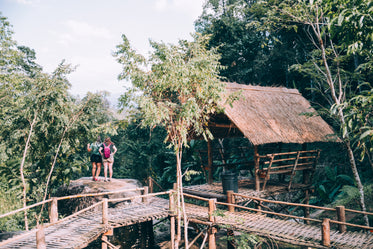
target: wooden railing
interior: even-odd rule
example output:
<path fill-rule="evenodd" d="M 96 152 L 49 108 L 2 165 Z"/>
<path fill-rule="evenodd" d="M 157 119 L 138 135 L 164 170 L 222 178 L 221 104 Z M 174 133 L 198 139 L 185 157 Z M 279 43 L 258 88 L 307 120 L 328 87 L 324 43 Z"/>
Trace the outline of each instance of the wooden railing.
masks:
<path fill-rule="evenodd" d="M 314 205 L 291 203 L 286 202 L 269 200 L 256 197 L 248 196 L 236 193 L 232 191 L 227 191 L 227 202 L 218 202 L 215 198 L 211 199 L 204 198 L 197 196 L 188 194 L 184 194 L 186 197 L 195 199 L 200 201 L 204 201 L 208 203 L 208 212 L 209 222 L 203 222 L 207 225 L 211 226 L 216 222 L 215 218 L 213 214 L 216 209 L 217 211 L 217 205 L 221 205 L 226 206 L 229 212 L 235 212 L 235 209 L 247 210 L 249 211 L 283 217 L 319 223 L 321 227 L 322 243 L 323 246 L 330 246 L 330 224 L 332 223 L 337 224 L 340 232 L 346 232 L 346 227 L 348 226 L 362 229 L 366 230 L 373 231 L 373 227 L 355 224 L 351 223 L 347 223 L 345 219 L 345 212 L 350 212 L 360 214 L 373 215 L 373 213 L 360 211 L 358 210 L 346 209 L 342 206 L 338 206 L 334 208 L 314 206 Z M 261 202 L 266 202 L 275 204 L 279 204 L 298 207 L 304 207 L 317 209 L 327 211 L 331 211 L 336 212 L 338 219 L 339 220 L 335 220 L 326 218 L 322 220 L 286 214 L 279 213 L 272 211 L 268 211 L 256 208 L 252 208 L 241 205 L 236 204 L 235 201 L 236 197 L 245 198 Z M 210 233 L 208 238 L 214 237 L 214 233 Z M 194 222 L 196 220 L 189 219 Z"/>
<path fill-rule="evenodd" d="M 340 233 L 346 232 L 348 226 L 362 229 L 372 231 L 373 227 L 355 224 L 346 222 L 346 218 L 345 211 L 360 214 L 369 215 L 373 216 L 373 212 L 365 212 L 357 210 L 347 209 L 343 206 L 338 206 L 334 208 L 325 207 L 321 207 L 313 205 L 305 204 L 292 203 L 279 201 L 269 200 L 256 197 L 239 194 L 232 191 L 227 191 L 227 203 L 223 203 L 219 202 L 217 204 L 223 205 L 227 205 L 229 212 L 235 212 L 235 208 L 238 208 L 272 215 L 290 218 L 321 223 L 322 233 L 322 244 L 325 246 L 330 246 L 330 223 L 338 224 L 338 229 Z M 291 206 L 300 207 L 310 208 L 327 211 L 331 211 L 336 213 L 338 220 L 328 219 L 330 218 L 324 218 L 323 220 L 315 219 L 292 215 L 279 213 L 271 211 L 266 211 L 261 209 L 251 208 L 245 207 L 241 205 L 236 205 L 235 202 L 236 197 L 246 198 L 260 202 L 264 202 Z"/>
<path fill-rule="evenodd" d="M 36 238 L 37 248 L 46 248 L 45 241 L 44 229 L 51 226 L 58 224 L 74 217 L 89 210 L 102 205 L 102 222 L 103 226 L 108 226 L 108 202 L 118 202 L 132 200 L 139 198 L 141 198 L 143 203 L 147 203 L 149 197 L 168 194 L 171 192 L 169 191 L 153 193 L 148 193 L 148 187 L 146 186 L 142 188 L 128 189 L 117 191 L 98 193 L 84 194 L 68 196 L 60 197 L 54 197 L 50 199 L 19 209 L 0 215 L 0 219 L 35 207 L 50 203 L 49 214 L 49 223 L 45 224 L 40 224 L 35 228 L 22 234 L 0 242 L 0 247 L 15 241 L 22 239 L 31 235 L 32 234 L 36 234 Z M 143 194 L 129 197 L 110 199 L 106 198 L 94 204 L 60 220 L 58 218 L 58 201 L 62 200 L 80 198 L 88 197 L 103 196 L 120 193 L 129 192 L 134 191 L 141 191 Z"/>

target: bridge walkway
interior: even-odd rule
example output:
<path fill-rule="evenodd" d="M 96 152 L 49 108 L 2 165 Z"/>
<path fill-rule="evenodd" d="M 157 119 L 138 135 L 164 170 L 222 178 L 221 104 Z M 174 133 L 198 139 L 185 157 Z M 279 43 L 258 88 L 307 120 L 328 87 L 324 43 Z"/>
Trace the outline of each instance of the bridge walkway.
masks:
<path fill-rule="evenodd" d="M 168 205 L 168 201 L 157 197 L 150 198 L 148 204 L 140 203 L 121 203 L 108 208 L 108 225 L 102 224 L 102 208 L 98 208 L 94 210 L 89 210 L 81 213 L 71 218 L 65 220 L 55 225 L 49 226 L 44 229 L 46 248 L 50 249 L 75 248 L 83 248 L 98 238 L 107 231 L 118 227 L 127 226 L 151 220 L 164 218 L 169 216 Z M 23 249 L 36 248 L 36 239 L 35 232 L 29 232 L 29 235 L 0 247 L 1 248 Z"/>
<path fill-rule="evenodd" d="M 111 229 L 130 225 L 151 220 L 169 217 L 171 213 L 169 209 L 170 204 L 169 200 L 156 197 L 152 195 L 143 195 L 127 198 L 109 200 L 109 208 L 105 208 L 104 202 L 99 202 L 70 216 L 53 223 L 44 225 L 44 231 L 46 248 L 83 248 Z M 188 195 L 199 200 L 199 204 L 203 201 L 214 204 L 207 206 L 197 205 L 190 203 L 186 203 L 186 213 L 190 221 L 197 220 L 214 227 L 219 227 L 236 231 L 252 233 L 271 239 L 297 245 L 302 245 L 314 248 L 331 248 L 322 245 L 321 226 L 308 225 L 294 221 L 285 220 L 264 215 L 264 210 L 249 211 L 243 210 L 243 206 L 235 205 L 238 211 L 232 212 L 226 211 L 227 207 L 220 209 L 220 205 L 233 205 L 214 201 L 216 199 L 206 199 Z M 341 232 L 330 229 L 330 236 L 331 247 L 341 249 L 373 249 L 373 232 Z M 0 248 L 36 248 L 36 232 L 39 229 L 29 230 L 20 235 L 0 242 Z M 138 202 L 126 202 L 130 199 L 133 200 L 137 198 Z M 210 210 L 215 210 L 219 207 L 215 214 Z M 143 201 L 145 196 L 148 201 Z M 103 222 L 106 216 L 107 222 Z M 169 194 L 169 191 L 162 194 Z"/>
<path fill-rule="evenodd" d="M 263 237 L 287 243 L 301 245 L 316 248 L 330 248 L 321 245 L 322 241 L 321 229 L 319 226 L 309 225 L 292 221 L 268 217 L 265 215 L 246 211 L 234 212 L 223 211 L 214 217 L 215 224 L 221 227 L 232 230 L 256 234 Z M 330 232 L 331 248 L 346 249 L 358 248 L 361 249 L 373 249 L 373 234 L 368 232 L 347 232 L 341 233 L 336 230 L 331 230 Z M 208 208 L 204 207 L 188 204 L 186 205 L 188 218 L 192 218 L 205 221 L 209 221 L 208 212 Z"/>

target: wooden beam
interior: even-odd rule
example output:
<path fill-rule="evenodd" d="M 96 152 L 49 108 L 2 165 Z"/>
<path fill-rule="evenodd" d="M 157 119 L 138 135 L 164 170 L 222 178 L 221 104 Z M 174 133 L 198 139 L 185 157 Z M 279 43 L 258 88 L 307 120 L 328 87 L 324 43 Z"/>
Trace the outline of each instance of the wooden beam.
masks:
<path fill-rule="evenodd" d="M 39 249 L 44 249 L 48 248 L 46 246 L 45 237 L 44 228 L 42 224 L 39 224 L 37 227 L 38 231 L 37 229 L 36 236 L 36 248 Z"/>
<path fill-rule="evenodd" d="M 259 161 L 260 159 L 258 151 L 258 147 L 256 144 L 254 147 L 254 160 L 255 182 L 255 189 L 256 191 L 260 191 L 260 186 L 259 169 Z"/>
<path fill-rule="evenodd" d="M 322 245 L 328 247 L 330 247 L 331 243 L 330 238 L 330 219 L 325 218 L 322 223 Z"/>
<path fill-rule="evenodd" d="M 213 123 L 209 123 L 208 126 L 211 127 L 226 128 L 232 129 L 235 128 L 239 128 L 234 124 L 233 123 L 227 124 L 221 124 Z"/>
<path fill-rule="evenodd" d="M 338 219 L 338 221 L 342 222 L 346 222 L 345 211 L 345 207 L 343 206 L 336 206 L 337 215 Z M 342 233 L 346 232 L 346 225 L 342 224 L 338 224 L 339 232 Z"/>
<path fill-rule="evenodd" d="M 230 204 L 235 204 L 235 198 L 233 194 L 234 192 L 232 190 L 228 190 L 227 193 L 227 203 Z M 235 207 L 231 205 L 228 206 L 228 211 L 231 212 L 235 212 Z"/>
<path fill-rule="evenodd" d="M 53 197 L 55 198 L 52 198 L 52 202 L 50 203 L 49 216 L 50 223 L 53 223 L 58 221 L 58 202 L 57 198 Z"/>

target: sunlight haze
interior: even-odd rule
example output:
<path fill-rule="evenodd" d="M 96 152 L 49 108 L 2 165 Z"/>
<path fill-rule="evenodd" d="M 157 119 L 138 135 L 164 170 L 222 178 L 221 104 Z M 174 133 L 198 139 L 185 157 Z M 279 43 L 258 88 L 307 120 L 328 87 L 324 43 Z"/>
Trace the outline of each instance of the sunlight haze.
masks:
<path fill-rule="evenodd" d="M 7 17 L 13 28 L 14 33 L 13 37 L 19 45 L 25 45 L 35 50 L 37 58 L 36 62 L 41 65 L 46 72 L 52 72 L 63 59 L 68 63 L 79 66 L 69 77 L 72 84 L 71 92 L 82 97 L 88 91 L 94 92 L 105 90 L 111 93 L 111 100 L 116 99 L 123 91 L 128 82 L 118 81 L 116 76 L 120 73 L 121 68 L 112 55 L 115 48 L 121 41 L 121 35 L 125 34 L 130 41 L 132 46 L 145 56 L 150 49 L 149 39 L 171 43 L 175 43 L 180 39 L 191 39 L 190 35 L 194 30 L 194 22 L 202 12 L 203 0 L 110 0 L 106 1 L 92 0 L 0 0 L 0 10 L 3 16 Z"/>

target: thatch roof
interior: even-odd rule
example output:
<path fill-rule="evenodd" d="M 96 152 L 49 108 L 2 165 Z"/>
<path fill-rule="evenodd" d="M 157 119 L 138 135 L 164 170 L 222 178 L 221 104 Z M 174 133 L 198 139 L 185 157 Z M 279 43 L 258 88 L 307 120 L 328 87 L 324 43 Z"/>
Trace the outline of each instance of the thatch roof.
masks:
<path fill-rule="evenodd" d="M 318 115 L 309 116 L 304 113 L 316 113 L 307 100 L 295 89 L 289 89 L 282 87 L 264 87 L 231 83 L 227 83 L 225 94 L 230 94 L 236 91 L 241 91 L 239 99 L 233 102 L 232 107 L 228 104 L 223 104 L 225 111 L 223 116 L 217 117 L 211 121 L 215 123 L 215 130 L 222 128 L 221 122 L 225 123 L 225 132 L 241 133 L 254 145 L 258 145 L 272 143 L 297 143 L 299 144 L 317 142 L 325 142 L 330 141 L 334 133 L 332 128 Z"/>

